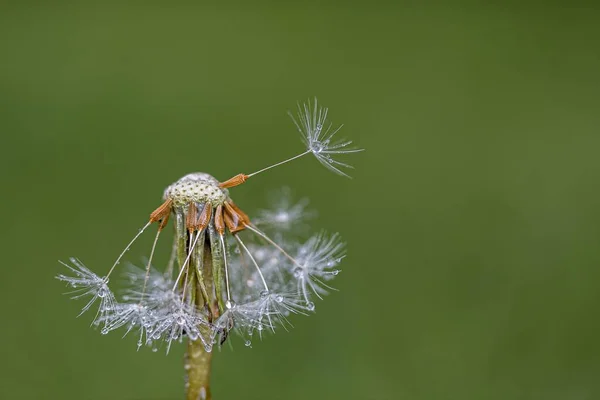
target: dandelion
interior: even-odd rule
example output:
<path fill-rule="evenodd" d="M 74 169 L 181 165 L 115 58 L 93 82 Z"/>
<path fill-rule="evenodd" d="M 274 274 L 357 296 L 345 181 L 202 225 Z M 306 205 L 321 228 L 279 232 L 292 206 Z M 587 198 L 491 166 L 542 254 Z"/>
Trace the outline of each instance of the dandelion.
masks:
<path fill-rule="evenodd" d="M 205 173 L 192 173 L 184 176 L 166 188 L 163 193 L 163 203 L 151 213 L 148 221 L 125 247 L 104 277 L 98 276 L 76 259 L 65 265 L 73 276 L 60 274 L 56 277 L 74 289 L 74 298 L 88 298 L 82 313 L 98 304 L 98 310 L 93 320 L 103 334 L 122 329 L 125 336 L 135 331 L 138 349 L 145 345 L 156 351 L 161 346 L 168 352 L 172 345 L 187 340 L 185 367 L 187 373 L 186 390 L 188 399 L 211 398 L 209 382 L 213 346 L 222 346 L 233 332 L 241 336 L 246 346 L 251 347 L 253 339 L 262 339 L 265 333 L 291 327 L 290 317 L 295 314 L 308 315 L 315 310 L 314 297 L 320 299 L 330 289 L 329 282 L 338 272 L 337 266 L 344 257 L 344 245 L 338 234 L 328 235 L 321 233 L 301 243 L 292 235 L 303 227 L 303 221 L 314 214 L 307 209 L 308 201 L 292 202 L 289 189 L 284 189 L 272 209 L 261 211 L 254 221 L 232 200 L 228 190 L 241 184 L 249 178 L 307 154 L 314 154 L 321 163 L 335 172 L 345 175 L 338 167 L 350 167 L 332 157 L 361 150 L 348 148 L 350 141 L 332 141 L 339 128 L 327 124 L 327 109 L 319 108 L 315 99 L 314 108 L 309 104 L 301 107 L 296 125 L 303 135 L 307 148 L 303 153 L 250 174 L 240 174 L 222 182 Z M 144 268 L 129 267 L 125 272 L 128 287 L 118 299 L 109 287 L 109 280 L 132 245 L 154 223 L 158 227 Z M 154 268 L 153 261 L 161 233 L 168 225 L 169 220 L 173 220 L 174 236 L 170 259 L 163 271 Z"/>

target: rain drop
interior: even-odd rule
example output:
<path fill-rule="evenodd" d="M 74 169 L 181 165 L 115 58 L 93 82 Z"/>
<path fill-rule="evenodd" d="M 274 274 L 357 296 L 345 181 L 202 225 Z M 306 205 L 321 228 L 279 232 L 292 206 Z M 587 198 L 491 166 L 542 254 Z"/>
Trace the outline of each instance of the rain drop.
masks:
<path fill-rule="evenodd" d="M 312 302 L 308 302 L 306 305 L 307 309 L 310 311 L 314 311 L 315 309 L 315 304 Z"/>

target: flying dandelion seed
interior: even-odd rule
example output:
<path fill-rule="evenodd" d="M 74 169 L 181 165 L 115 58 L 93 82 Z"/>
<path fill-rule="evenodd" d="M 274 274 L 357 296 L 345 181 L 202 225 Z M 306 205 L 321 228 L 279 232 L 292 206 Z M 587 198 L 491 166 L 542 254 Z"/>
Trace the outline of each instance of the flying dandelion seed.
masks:
<path fill-rule="evenodd" d="M 315 311 L 315 299 L 320 299 L 330 288 L 329 283 L 339 272 L 338 266 L 344 257 L 344 245 L 338 234 L 319 233 L 300 244 L 290 233 L 305 224 L 304 220 L 314 214 L 306 209 L 307 201 L 293 202 L 289 199 L 289 189 L 285 189 L 274 209 L 261 211 L 255 223 L 230 197 L 229 190 L 256 175 L 309 154 L 313 154 L 321 164 L 340 175 L 349 176 L 340 169 L 351 166 L 333 158 L 362 150 L 349 148 L 350 141 L 335 141 L 334 136 L 341 127 L 333 128 L 327 121 L 328 109 L 319 107 L 315 98 L 314 104 L 299 105 L 297 118 L 294 122 L 307 146 L 304 152 L 250 174 L 239 174 L 222 183 L 207 173 L 189 173 L 166 188 L 163 195 L 163 202 L 120 254 L 105 276 L 96 275 L 77 259 L 71 259 L 71 265 L 63 263 L 73 274 L 56 276 L 73 289 L 74 298 L 88 298 L 82 313 L 99 304 L 92 324 L 100 327 L 102 335 L 121 328 L 125 335 L 135 332 L 138 348 L 146 345 L 157 351 L 161 346 L 168 352 L 172 345 L 187 338 L 186 371 L 187 371 L 187 399 L 210 398 L 210 364 L 212 347 L 225 344 L 232 332 L 239 334 L 250 348 L 252 341 L 278 329 L 291 327 L 289 317 L 294 314 L 307 315 Z M 127 251 L 149 226 L 155 223 L 159 225 L 144 269 L 130 268 L 125 271 L 129 287 L 118 300 L 109 286 L 109 280 Z M 171 217 L 175 231 L 172 255 L 163 273 L 157 271 L 152 264 L 161 233 L 168 224 Z"/>

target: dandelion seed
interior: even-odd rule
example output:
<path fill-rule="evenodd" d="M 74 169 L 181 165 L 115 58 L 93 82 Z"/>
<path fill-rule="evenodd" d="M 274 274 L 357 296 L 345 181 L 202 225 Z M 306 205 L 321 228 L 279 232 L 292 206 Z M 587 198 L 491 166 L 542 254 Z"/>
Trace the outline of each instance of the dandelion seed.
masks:
<path fill-rule="evenodd" d="M 106 317 L 114 308 L 116 304 L 115 298 L 108 286 L 108 279 L 99 277 L 87 268 L 77 258 L 71 258 L 70 260 L 74 267 L 71 266 L 61 261 L 61 263 L 69 269 L 75 276 L 69 276 L 61 274 L 57 276 L 58 280 L 68 283 L 69 286 L 74 289 L 70 294 L 73 294 L 72 298 L 77 299 L 85 297 L 91 297 L 87 304 L 83 307 L 80 316 L 91 308 L 94 303 L 99 302 L 99 308 L 93 323 L 97 321 L 106 321 Z"/>
<path fill-rule="evenodd" d="M 144 282 L 146 275 L 145 270 L 130 265 L 125 274 L 129 286 L 126 290 L 122 300 L 131 302 L 135 304 L 143 304 L 147 305 L 149 309 L 159 309 L 166 304 L 171 304 L 177 301 L 178 296 L 171 291 L 173 280 L 166 276 L 155 269 L 151 268 L 148 277 L 145 293 L 144 292 Z"/>
<path fill-rule="evenodd" d="M 350 178 L 351 177 L 339 168 L 353 168 L 351 165 L 337 160 L 334 157 L 360 152 L 365 149 L 353 148 L 349 147 L 353 142 L 349 140 L 334 140 L 334 136 L 342 127 L 342 125 L 334 129 L 327 119 L 328 108 L 319 108 L 316 97 L 312 106 L 310 100 L 302 105 L 298 104 L 297 120 L 291 112 L 288 112 L 302 137 L 307 149 L 303 152 L 294 156 L 261 169 L 249 174 L 241 173 L 220 184 L 221 188 L 231 188 L 245 183 L 249 178 L 302 157 L 309 154 L 313 154 L 321 164 L 337 174 Z"/>
<path fill-rule="evenodd" d="M 171 307 L 158 311 L 156 316 L 150 329 L 152 333 L 151 340 L 154 341 L 161 340 L 167 343 L 167 354 L 173 342 L 181 341 L 186 334 L 192 341 L 200 340 L 204 345 L 206 349 L 210 343 L 204 336 L 202 330 L 208 327 L 208 323 L 201 314 L 196 311 L 192 305 L 188 304 L 183 301 L 179 301 L 171 305 Z"/>
<path fill-rule="evenodd" d="M 303 245 L 298 249 L 296 258 L 297 262 L 294 271 L 294 276 L 297 280 L 299 290 L 307 303 L 313 304 L 312 308 L 314 309 L 314 304 L 310 302 L 310 290 L 319 298 L 326 293 L 330 288 L 326 282 L 334 278 L 340 271 L 336 268 L 345 256 L 344 250 L 345 246 L 337 233 L 330 236 L 322 232 L 312 237 Z"/>
<path fill-rule="evenodd" d="M 281 235 L 282 239 L 286 235 L 302 232 L 307 228 L 305 221 L 316 217 L 316 212 L 306 209 L 309 203 L 308 199 L 304 198 L 296 202 L 292 201 L 291 190 L 289 187 L 284 187 L 271 195 L 270 208 L 259 210 L 254 222 L 257 226 L 266 227 Z"/>
<path fill-rule="evenodd" d="M 349 147 L 353 142 L 349 140 L 335 140 L 334 137 L 343 125 L 333 128 L 333 125 L 327 120 L 328 112 L 327 108 L 319 107 L 316 97 L 313 104 L 309 102 L 302 105 L 298 104 L 298 110 L 296 118 L 291 112 L 288 113 L 299 131 L 306 146 L 308 152 L 312 153 L 323 166 L 338 174 L 349 178 L 350 176 L 339 168 L 354 168 L 346 163 L 338 161 L 333 157 L 359 152 L 364 150 Z"/>
<path fill-rule="evenodd" d="M 132 304 L 119 304 L 117 305 L 108 319 L 103 331 L 107 333 L 125 326 L 126 330 L 123 336 L 128 335 L 132 330 L 137 330 L 138 334 L 138 340 L 137 345 L 138 349 L 145 343 L 151 343 L 151 339 L 147 336 L 151 333 L 155 318 L 152 311 L 148 309 L 148 307 L 139 303 Z"/>

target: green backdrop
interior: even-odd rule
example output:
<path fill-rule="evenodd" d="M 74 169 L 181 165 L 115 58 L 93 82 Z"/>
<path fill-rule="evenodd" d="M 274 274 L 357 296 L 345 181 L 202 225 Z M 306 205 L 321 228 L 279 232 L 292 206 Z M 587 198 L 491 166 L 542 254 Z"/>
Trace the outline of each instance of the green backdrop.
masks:
<path fill-rule="evenodd" d="M 313 95 L 329 108 L 333 123 L 344 123 L 343 133 L 368 151 L 352 157 L 354 180 L 337 177 L 309 158 L 271 171 L 232 191 L 235 202 L 251 214 L 264 206 L 270 190 L 289 185 L 299 197 L 307 196 L 320 215 L 311 228 L 339 231 L 348 242 L 348 256 L 334 285 L 340 290 L 318 304 L 316 316 L 293 318 L 294 328 L 246 348 L 240 340 L 215 355 L 213 390 L 215 399 L 545 399 L 600 399 L 600 308 L 600 161 L 600 10 L 593 6 L 508 4 L 411 2 L 369 2 L 246 2 L 203 5 L 146 3 L 17 3 L 0 5 L 0 168 L 2 231 L 0 399 L 179 399 L 183 392 L 182 346 L 167 354 L 135 349 L 135 337 L 103 336 L 88 327 L 91 315 L 75 318 L 82 303 L 70 301 L 55 276 L 62 269 L 56 260 L 77 256 L 98 273 L 104 272 L 161 200 L 163 188 L 187 172 L 206 171 L 221 179 L 259 168 L 302 150 L 300 139 L 285 111 Z M 152 234 L 127 253 L 129 261 L 138 262 L 147 256 Z M 164 241 L 158 260 L 167 258 L 168 246 Z"/>

